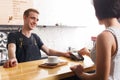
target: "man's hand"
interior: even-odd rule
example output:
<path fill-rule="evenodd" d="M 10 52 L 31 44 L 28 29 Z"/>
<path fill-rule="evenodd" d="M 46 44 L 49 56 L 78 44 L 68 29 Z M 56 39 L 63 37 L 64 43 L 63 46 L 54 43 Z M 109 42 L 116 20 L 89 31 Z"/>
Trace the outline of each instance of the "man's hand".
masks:
<path fill-rule="evenodd" d="M 18 63 L 16 58 L 11 58 L 13 59 L 10 59 L 4 63 L 3 67 L 6 68 L 13 67 L 17 65 Z"/>
<path fill-rule="evenodd" d="M 70 58 L 70 56 L 71 52 L 66 52 L 66 54 L 65 52 L 63 56 L 69 58 Z"/>

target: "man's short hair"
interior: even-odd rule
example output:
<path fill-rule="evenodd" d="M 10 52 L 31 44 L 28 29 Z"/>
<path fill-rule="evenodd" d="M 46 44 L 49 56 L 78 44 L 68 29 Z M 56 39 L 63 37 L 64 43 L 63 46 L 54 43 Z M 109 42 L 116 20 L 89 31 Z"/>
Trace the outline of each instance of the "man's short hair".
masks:
<path fill-rule="evenodd" d="M 26 10 L 25 10 L 23 15 L 28 17 L 30 12 L 36 12 L 38 15 L 39 13 L 40 12 L 35 9 L 31 8 L 30 8 Z"/>

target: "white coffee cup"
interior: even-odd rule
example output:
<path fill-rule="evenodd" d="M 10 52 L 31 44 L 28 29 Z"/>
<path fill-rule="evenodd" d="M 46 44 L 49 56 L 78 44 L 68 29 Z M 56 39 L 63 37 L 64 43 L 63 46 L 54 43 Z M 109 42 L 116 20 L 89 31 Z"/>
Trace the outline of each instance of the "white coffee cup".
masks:
<path fill-rule="evenodd" d="M 53 63 L 58 63 L 59 61 L 57 56 L 48 56 L 48 63 L 55 64 Z"/>

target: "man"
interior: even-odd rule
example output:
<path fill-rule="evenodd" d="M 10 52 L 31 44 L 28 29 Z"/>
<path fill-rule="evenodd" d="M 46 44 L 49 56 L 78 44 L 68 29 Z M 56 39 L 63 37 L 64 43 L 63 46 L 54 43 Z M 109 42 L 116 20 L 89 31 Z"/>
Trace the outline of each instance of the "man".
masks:
<path fill-rule="evenodd" d="M 50 49 L 44 45 L 44 44 L 41 40 L 36 34 L 31 32 L 34 28 L 36 28 L 38 20 L 39 21 L 38 17 L 39 13 L 37 10 L 33 9 L 28 9 L 24 12 L 23 16 L 24 24 L 22 27 L 22 30 L 14 33 L 10 33 L 8 36 L 8 46 L 7 44 L 8 50 L 8 55 L 9 59 L 4 65 L 5 68 L 13 67 L 17 65 L 18 63 L 23 62 L 34 60 L 37 60 L 41 58 L 41 55 L 40 50 L 44 51 L 47 55 L 62 56 L 66 57 L 70 57 L 69 52 L 61 52 L 51 49 Z"/>

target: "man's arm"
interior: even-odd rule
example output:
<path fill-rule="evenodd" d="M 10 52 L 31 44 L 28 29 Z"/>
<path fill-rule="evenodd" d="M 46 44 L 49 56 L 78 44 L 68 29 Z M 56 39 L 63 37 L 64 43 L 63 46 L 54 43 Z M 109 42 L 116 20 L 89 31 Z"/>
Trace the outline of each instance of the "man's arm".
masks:
<path fill-rule="evenodd" d="M 17 65 L 18 64 L 15 53 L 16 49 L 16 45 L 14 43 L 10 43 L 9 45 L 8 43 L 8 59 L 9 57 L 8 61 L 5 62 L 3 66 L 6 68 L 13 67 Z"/>
<path fill-rule="evenodd" d="M 51 49 L 44 45 L 43 45 L 41 49 L 43 50 L 41 51 L 44 51 L 47 55 L 51 55 L 58 56 L 70 57 L 70 52 L 64 52 L 58 51 Z"/>
<path fill-rule="evenodd" d="M 16 58 L 15 52 L 16 50 L 16 45 L 14 43 L 10 43 L 9 45 L 8 43 L 8 55 L 9 59 Z"/>

